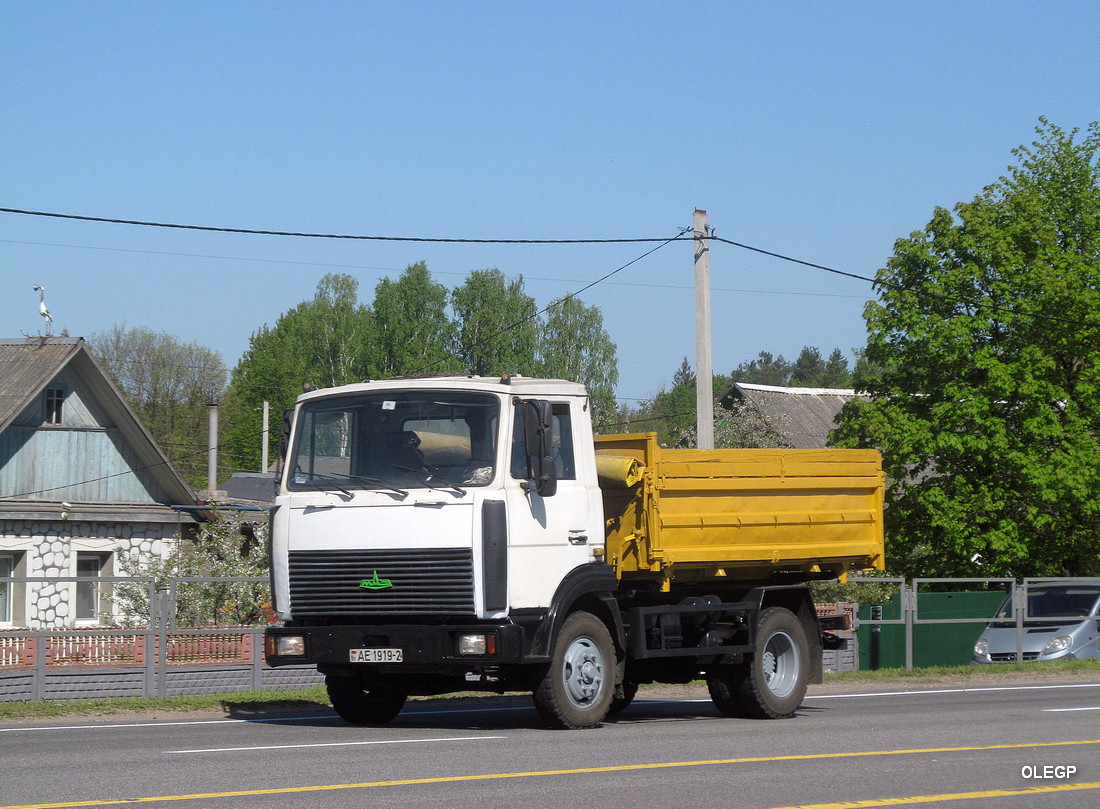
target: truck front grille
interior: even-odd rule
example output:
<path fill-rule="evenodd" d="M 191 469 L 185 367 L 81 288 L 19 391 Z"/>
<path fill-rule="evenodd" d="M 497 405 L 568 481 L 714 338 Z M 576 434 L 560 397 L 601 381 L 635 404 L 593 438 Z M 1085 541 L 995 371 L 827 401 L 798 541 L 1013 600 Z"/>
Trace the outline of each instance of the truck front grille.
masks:
<path fill-rule="evenodd" d="M 295 617 L 331 615 L 466 615 L 475 613 L 472 551 L 468 549 L 419 549 L 415 550 L 327 550 L 291 551 L 289 555 L 289 575 L 291 610 Z"/>

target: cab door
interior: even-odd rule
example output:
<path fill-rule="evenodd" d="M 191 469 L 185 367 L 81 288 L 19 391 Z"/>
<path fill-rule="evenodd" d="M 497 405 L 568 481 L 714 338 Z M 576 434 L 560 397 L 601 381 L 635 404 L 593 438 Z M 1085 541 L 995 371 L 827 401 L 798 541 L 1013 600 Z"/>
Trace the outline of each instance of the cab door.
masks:
<path fill-rule="evenodd" d="M 594 561 L 593 549 L 603 545 L 602 520 L 602 502 L 596 479 L 594 455 L 587 413 L 578 413 L 581 400 L 550 401 L 550 456 L 553 461 L 556 488 L 545 496 L 536 491 L 528 461 L 522 406 L 517 406 L 512 420 L 511 455 L 505 488 L 508 514 L 509 540 L 509 604 L 511 608 L 549 607 L 558 585 L 572 569 Z"/>

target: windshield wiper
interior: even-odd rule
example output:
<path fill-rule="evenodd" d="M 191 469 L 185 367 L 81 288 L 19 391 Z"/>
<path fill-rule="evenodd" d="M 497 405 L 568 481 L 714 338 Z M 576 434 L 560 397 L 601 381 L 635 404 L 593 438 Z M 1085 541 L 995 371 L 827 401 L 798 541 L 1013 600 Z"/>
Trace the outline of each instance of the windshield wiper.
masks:
<path fill-rule="evenodd" d="M 307 475 L 301 473 L 306 479 L 301 481 L 295 480 L 296 484 L 309 486 L 320 491 L 325 491 L 325 487 L 315 481 L 319 480 L 338 490 L 349 498 L 353 497 L 353 493 L 341 486 L 336 478 L 323 474 L 314 472 Z"/>
<path fill-rule="evenodd" d="M 444 487 L 450 489 L 458 495 L 456 496 L 462 496 L 466 494 L 466 490 L 451 482 L 441 475 L 433 468 L 426 466 L 419 469 L 394 464 L 390 464 L 391 468 L 421 476 L 424 480 L 425 484 L 431 486 L 431 481 L 436 480 L 444 484 Z"/>
<path fill-rule="evenodd" d="M 409 495 L 408 491 L 388 484 L 379 479 L 371 477 L 347 474 L 340 473 L 339 477 L 352 481 L 365 483 L 374 488 L 390 491 L 398 494 L 403 499 Z"/>
<path fill-rule="evenodd" d="M 345 480 L 366 483 L 370 488 L 390 491 L 396 493 L 402 500 L 408 496 L 408 491 L 387 484 L 375 478 L 340 473 L 334 474 L 326 474 L 314 472 L 306 476 L 307 480 L 301 481 L 301 485 L 307 485 L 319 490 L 325 490 L 321 484 L 314 482 L 314 479 L 320 480 L 350 498 L 354 497 L 352 492 L 340 484 L 341 479 Z"/>

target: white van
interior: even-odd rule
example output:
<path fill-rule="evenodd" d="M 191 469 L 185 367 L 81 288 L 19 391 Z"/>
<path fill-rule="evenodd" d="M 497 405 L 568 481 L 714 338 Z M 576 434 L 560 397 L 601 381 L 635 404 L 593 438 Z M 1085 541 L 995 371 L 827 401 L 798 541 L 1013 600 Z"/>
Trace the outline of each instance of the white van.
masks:
<path fill-rule="evenodd" d="M 1040 661 L 1086 659 L 1100 659 L 1100 579 L 1060 582 L 1036 582 L 1026 586 L 1027 607 L 1024 616 L 1022 643 L 1018 643 L 1017 627 L 1010 596 L 1000 607 L 995 620 L 988 625 L 974 647 L 974 662 L 980 664 L 1016 662 L 1018 644 L 1024 661 Z"/>

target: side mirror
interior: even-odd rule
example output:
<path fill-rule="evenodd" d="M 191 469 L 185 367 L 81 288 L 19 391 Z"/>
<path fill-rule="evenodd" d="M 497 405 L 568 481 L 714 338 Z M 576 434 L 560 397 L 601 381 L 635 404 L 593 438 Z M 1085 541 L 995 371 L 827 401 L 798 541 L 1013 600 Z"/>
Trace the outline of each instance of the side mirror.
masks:
<path fill-rule="evenodd" d="M 281 463 L 285 464 L 287 455 L 289 448 L 289 441 L 294 418 L 295 410 L 292 408 L 284 411 L 279 438 L 278 451 L 278 457 Z"/>
<path fill-rule="evenodd" d="M 543 497 L 550 497 L 556 493 L 557 479 L 555 465 L 552 455 L 552 442 L 553 432 L 552 411 L 550 403 L 544 400 L 523 400 L 521 404 L 523 411 L 523 423 L 528 475 L 527 488 Z"/>

